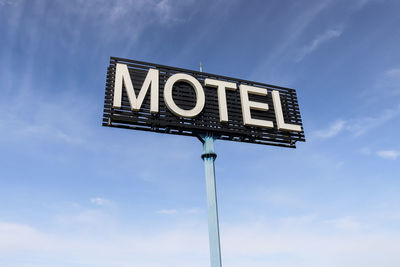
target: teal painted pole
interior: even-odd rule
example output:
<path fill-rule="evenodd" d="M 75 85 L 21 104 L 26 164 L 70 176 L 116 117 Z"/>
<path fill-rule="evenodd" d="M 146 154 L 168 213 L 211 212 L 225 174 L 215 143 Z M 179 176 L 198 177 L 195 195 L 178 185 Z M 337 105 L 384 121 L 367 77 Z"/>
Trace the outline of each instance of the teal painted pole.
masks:
<path fill-rule="evenodd" d="M 208 134 L 201 137 L 203 144 L 203 149 L 202 158 L 204 162 L 205 169 L 206 183 L 207 196 L 208 218 L 209 239 L 210 249 L 210 257 L 211 267 L 222 267 L 221 261 L 220 242 L 219 229 L 218 212 L 216 190 L 215 169 L 214 162 L 217 156 L 214 150 L 214 145 L 215 137 L 212 135 Z"/>

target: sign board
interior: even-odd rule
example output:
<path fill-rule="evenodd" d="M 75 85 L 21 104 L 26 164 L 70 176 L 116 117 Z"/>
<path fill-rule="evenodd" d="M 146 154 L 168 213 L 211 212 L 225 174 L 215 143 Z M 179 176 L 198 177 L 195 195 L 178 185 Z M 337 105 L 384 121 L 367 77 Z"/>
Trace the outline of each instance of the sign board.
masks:
<path fill-rule="evenodd" d="M 133 60 L 111 57 L 107 73 L 106 87 L 103 120 L 103 126 L 115 127 L 197 137 L 202 134 L 211 134 L 218 139 L 253 143 L 289 147 L 294 148 L 297 141 L 305 141 L 297 97 L 294 89 L 190 70 Z"/>

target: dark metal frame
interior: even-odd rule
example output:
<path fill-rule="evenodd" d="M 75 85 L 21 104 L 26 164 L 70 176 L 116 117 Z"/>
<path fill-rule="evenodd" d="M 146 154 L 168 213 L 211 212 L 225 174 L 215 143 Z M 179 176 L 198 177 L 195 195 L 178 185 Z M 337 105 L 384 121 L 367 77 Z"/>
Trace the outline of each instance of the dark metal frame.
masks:
<path fill-rule="evenodd" d="M 217 89 L 204 86 L 204 79 L 208 78 L 233 82 L 238 84 L 244 84 L 268 89 L 268 96 L 249 95 L 250 100 L 268 103 L 270 110 L 266 112 L 252 110 L 251 113 L 253 118 L 273 121 L 276 127 L 276 122 L 271 93 L 272 90 L 277 90 L 280 94 L 283 113 L 285 122 L 294 124 L 302 125 L 298 102 L 295 90 L 288 88 L 201 72 L 122 58 L 111 57 L 107 73 L 106 87 L 103 118 L 103 126 L 113 127 L 189 136 L 197 136 L 207 133 L 212 134 L 219 139 L 295 148 L 296 141 L 305 141 L 304 131 L 300 132 L 292 132 L 248 126 L 243 125 L 240 97 L 239 90 L 232 91 L 226 90 L 229 121 L 225 123 L 219 122 L 219 114 Z M 169 77 L 176 73 L 184 73 L 194 76 L 203 86 L 206 98 L 206 103 L 202 112 L 194 118 L 185 118 L 177 117 L 169 111 L 165 104 L 163 94 L 164 85 Z M 127 65 L 137 95 L 150 68 L 155 68 L 159 70 L 159 114 L 150 114 L 150 95 L 146 95 L 140 111 L 136 112 L 131 110 L 126 91 L 123 87 L 122 108 L 113 108 L 112 104 L 115 78 L 115 71 L 116 63 L 122 63 Z M 195 92 L 187 83 L 176 83 L 173 89 L 173 99 L 180 108 L 189 109 L 195 105 Z"/>

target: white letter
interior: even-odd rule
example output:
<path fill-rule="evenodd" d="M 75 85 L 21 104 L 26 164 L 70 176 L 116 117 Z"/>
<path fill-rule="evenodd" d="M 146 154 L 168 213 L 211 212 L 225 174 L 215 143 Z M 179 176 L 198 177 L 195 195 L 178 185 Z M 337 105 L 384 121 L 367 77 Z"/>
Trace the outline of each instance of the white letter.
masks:
<path fill-rule="evenodd" d="M 207 86 L 217 88 L 218 94 L 219 111 L 220 117 L 220 122 L 227 122 L 228 120 L 228 114 L 227 107 L 226 94 L 225 90 L 227 89 L 232 90 L 236 90 L 237 88 L 236 84 L 231 82 L 222 81 L 206 78 L 204 82 L 206 87 Z"/>
<path fill-rule="evenodd" d="M 247 94 L 251 93 L 256 95 L 265 96 L 267 95 L 267 89 L 263 88 L 256 87 L 240 84 L 240 93 L 242 109 L 243 121 L 244 125 L 256 126 L 268 128 L 273 128 L 273 122 L 264 120 L 254 119 L 251 118 L 251 114 L 250 109 L 260 110 L 261 111 L 265 111 L 269 110 L 268 104 L 258 102 L 250 101 Z"/>
<path fill-rule="evenodd" d="M 136 97 L 134 89 L 128 69 L 127 65 L 123 64 L 117 63 L 116 67 L 115 82 L 114 93 L 113 108 L 120 108 L 122 100 L 122 83 L 124 83 L 128 96 L 132 111 L 139 111 L 142 104 L 145 96 L 151 84 L 150 113 L 157 113 L 159 110 L 159 71 L 155 69 L 149 69 L 146 77 L 143 83 L 140 91 L 137 98 Z"/>
<path fill-rule="evenodd" d="M 276 120 L 277 124 L 277 128 L 280 130 L 292 131 L 301 132 L 301 126 L 293 124 L 289 124 L 284 122 L 283 113 L 281 104 L 279 91 L 273 90 L 272 93 L 272 97 L 274 105 Z"/>
<path fill-rule="evenodd" d="M 203 109 L 205 104 L 205 96 L 203 88 L 197 79 L 187 74 L 178 73 L 171 76 L 167 81 L 164 87 L 164 99 L 167 106 L 170 111 L 177 116 L 180 116 L 190 118 L 197 116 Z M 177 82 L 185 82 L 191 85 L 191 87 L 195 90 L 196 96 L 196 104 L 194 108 L 190 110 L 185 110 L 178 107 L 175 103 L 172 96 L 172 92 L 173 86 Z"/>

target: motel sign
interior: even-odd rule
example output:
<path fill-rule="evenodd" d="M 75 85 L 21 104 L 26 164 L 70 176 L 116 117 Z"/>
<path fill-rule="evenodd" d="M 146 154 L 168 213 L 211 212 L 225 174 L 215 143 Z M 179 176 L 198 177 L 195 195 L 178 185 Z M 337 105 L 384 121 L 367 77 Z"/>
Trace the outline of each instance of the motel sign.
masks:
<path fill-rule="evenodd" d="M 106 86 L 103 119 L 103 126 L 198 137 L 203 145 L 202 158 L 205 166 L 211 267 L 222 267 L 215 176 L 215 164 L 216 154 L 214 150 L 214 143 L 216 139 L 295 148 L 296 142 L 305 140 L 296 93 L 293 89 L 190 70 L 133 60 L 111 57 L 107 72 Z"/>

